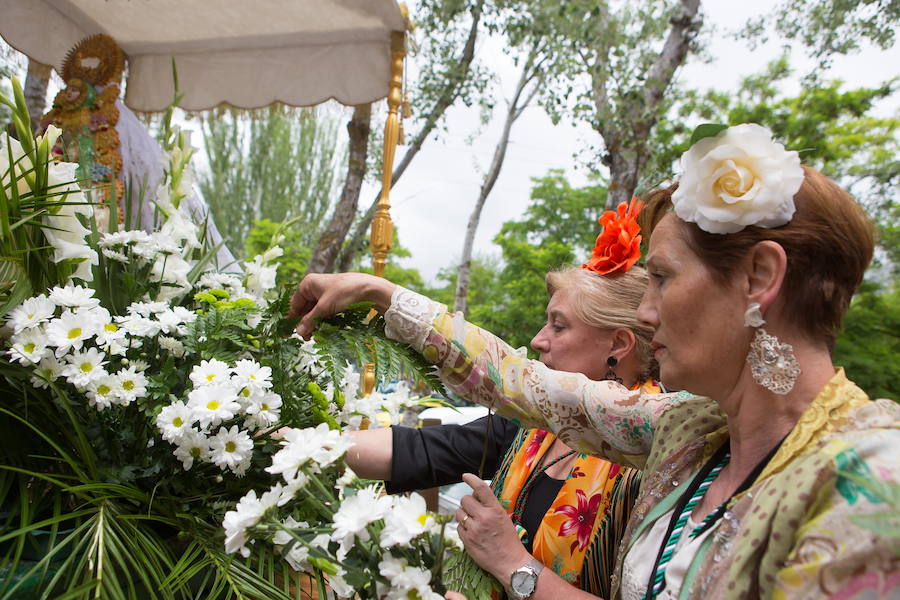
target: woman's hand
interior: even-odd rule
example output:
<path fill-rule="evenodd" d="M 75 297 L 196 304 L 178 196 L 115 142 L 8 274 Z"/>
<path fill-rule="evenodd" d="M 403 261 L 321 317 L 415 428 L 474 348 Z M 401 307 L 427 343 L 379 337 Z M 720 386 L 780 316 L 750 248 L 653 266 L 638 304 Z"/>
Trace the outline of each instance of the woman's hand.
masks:
<path fill-rule="evenodd" d="M 303 279 L 292 296 L 290 317 L 299 317 L 300 321 L 296 328 L 299 335 L 308 340 L 315 327 L 315 319 L 328 317 L 338 313 L 354 303 L 363 302 L 373 302 L 377 310 L 383 312 L 390 306 L 391 298 L 396 286 L 387 280 L 373 275 L 358 273 L 342 273 L 338 274 L 310 274 Z"/>
<path fill-rule="evenodd" d="M 456 516 L 459 523 L 458 532 L 465 545 L 466 550 L 476 563 L 490 573 L 504 586 L 508 585 L 513 572 L 525 564 L 531 557 L 522 544 L 510 518 L 488 486 L 476 475 L 467 473 L 463 475 L 463 481 L 473 488 L 473 494 L 462 498 Z"/>
<path fill-rule="evenodd" d="M 445 600 L 468 600 L 465 596 L 457 592 L 452 591 L 448 591 L 445 595 Z"/>

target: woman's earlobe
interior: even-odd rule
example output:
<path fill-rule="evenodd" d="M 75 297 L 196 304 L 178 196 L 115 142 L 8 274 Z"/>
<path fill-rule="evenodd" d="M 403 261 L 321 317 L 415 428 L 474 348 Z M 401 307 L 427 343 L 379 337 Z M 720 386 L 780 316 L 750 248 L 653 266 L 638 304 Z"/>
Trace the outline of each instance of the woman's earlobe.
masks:
<path fill-rule="evenodd" d="M 787 266 L 787 256 L 782 246 L 776 242 L 769 240 L 765 240 L 756 244 L 750 252 L 747 274 L 747 282 L 750 301 L 759 303 L 763 312 L 773 303 L 780 293 L 784 282 Z"/>

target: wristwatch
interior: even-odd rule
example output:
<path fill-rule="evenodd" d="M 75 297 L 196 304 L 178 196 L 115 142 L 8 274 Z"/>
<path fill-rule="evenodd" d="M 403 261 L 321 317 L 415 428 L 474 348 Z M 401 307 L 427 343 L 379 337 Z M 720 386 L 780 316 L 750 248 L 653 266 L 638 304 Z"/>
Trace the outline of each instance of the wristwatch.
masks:
<path fill-rule="evenodd" d="M 534 594 L 539 576 L 544 567 L 543 563 L 533 558 L 531 558 L 527 563 L 512 573 L 510 578 L 510 582 L 507 592 L 509 596 L 512 600 L 526 600 Z"/>

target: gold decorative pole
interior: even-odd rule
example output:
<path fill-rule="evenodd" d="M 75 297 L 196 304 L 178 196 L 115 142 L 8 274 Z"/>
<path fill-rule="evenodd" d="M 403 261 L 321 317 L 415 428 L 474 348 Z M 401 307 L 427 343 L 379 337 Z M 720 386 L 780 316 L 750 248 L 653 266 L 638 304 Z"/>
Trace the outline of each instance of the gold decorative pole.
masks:
<path fill-rule="evenodd" d="M 402 102 L 403 61 L 406 54 L 405 44 L 406 38 L 405 32 L 395 31 L 391 33 L 391 76 L 387 98 L 388 112 L 384 133 L 382 190 L 371 225 L 370 248 L 373 258 L 373 271 L 375 275 L 383 277 L 387 257 L 392 247 L 393 225 L 390 215 L 390 204 L 389 197 L 392 181 L 393 162 L 399 137 L 399 117 L 398 112 Z M 362 388 L 365 395 L 370 394 L 375 388 L 375 364 L 367 363 L 362 378 Z"/>
<path fill-rule="evenodd" d="M 392 174 L 394 158 L 399 136 L 399 108 L 402 102 L 402 87 L 403 61 L 406 54 L 404 32 L 391 32 L 391 76 L 389 93 L 387 97 L 388 111 L 384 134 L 382 189 L 371 226 L 370 249 L 373 256 L 373 270 L 376 276 L 383 276 L 387 256 L 392 248 L 393 226 L 389 213 L 390 207 L 389 197 L 392 181 Z"/>

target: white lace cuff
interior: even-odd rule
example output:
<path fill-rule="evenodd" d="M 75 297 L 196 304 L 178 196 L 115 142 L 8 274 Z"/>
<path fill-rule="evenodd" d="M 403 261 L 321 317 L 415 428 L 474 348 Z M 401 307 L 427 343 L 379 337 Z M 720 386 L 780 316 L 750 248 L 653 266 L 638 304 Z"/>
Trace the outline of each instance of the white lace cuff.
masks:
<path fill-rule="evenodd" d="M 416 350 L 421 352 L 426 338 L 431 330 L 434 318 L 439 314 L 447 311 L 447 307 L 424 296 L 397 285 L 391 299 L 391 305 L 385 313 L 385 333 L 389 338 L 409 344 Z"/>

